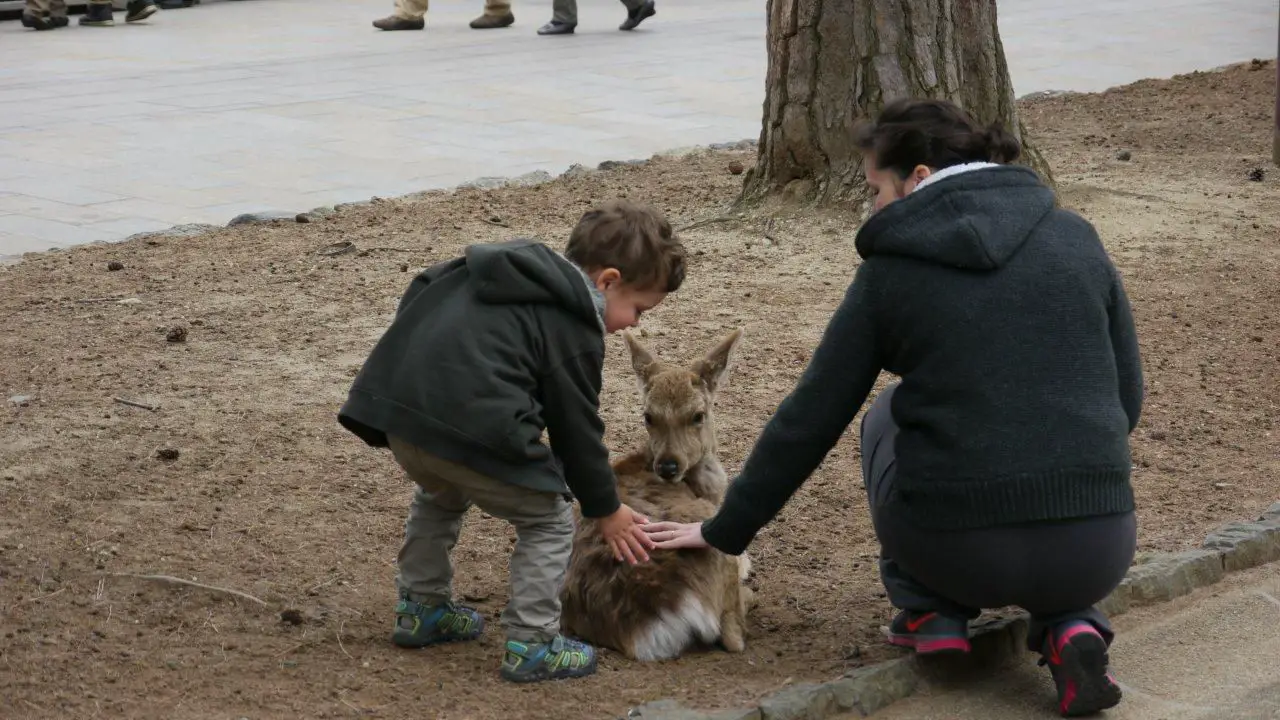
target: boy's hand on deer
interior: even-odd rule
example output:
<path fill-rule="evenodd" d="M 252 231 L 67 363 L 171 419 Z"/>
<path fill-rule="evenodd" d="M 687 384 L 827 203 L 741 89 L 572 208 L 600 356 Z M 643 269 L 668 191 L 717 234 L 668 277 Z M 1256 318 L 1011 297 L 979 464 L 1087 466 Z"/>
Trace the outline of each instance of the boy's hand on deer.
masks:
<path fill-rule="evenodd" d="M 654 541 L 647 536 L 642 528 L 649 522 L 647 518 L 631 509 L 627 504 L 622 504 L 614 514 L 598 519 L 601 536 L 611 548 L 617 561 L 625 560 L 631 564 L 649 561 L 647 550 L 655 547 Z"/>
<path fill-rule="evenodd" d="M 654 543 L 653 547 L 666 550 L 687 548 L 692 549 L 710 547 L 702 535 L 702 523 L 680 523 L 663 521 L 644 525 L 643 530 Z"/>

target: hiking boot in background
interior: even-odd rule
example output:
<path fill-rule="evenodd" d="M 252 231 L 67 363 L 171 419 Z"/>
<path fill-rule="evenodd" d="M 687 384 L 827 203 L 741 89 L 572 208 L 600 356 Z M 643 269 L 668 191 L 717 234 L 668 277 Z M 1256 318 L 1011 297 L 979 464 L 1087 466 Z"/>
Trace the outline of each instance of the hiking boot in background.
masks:
<path fill-rule="evenodd" d="M 413 30 L 422 30 L 425 26 L 425 22 L 424 18 L 412 19 L 403 18 L 395 15 L 373 21 L 373 26 L 381 30 L 388 31 Z"/>

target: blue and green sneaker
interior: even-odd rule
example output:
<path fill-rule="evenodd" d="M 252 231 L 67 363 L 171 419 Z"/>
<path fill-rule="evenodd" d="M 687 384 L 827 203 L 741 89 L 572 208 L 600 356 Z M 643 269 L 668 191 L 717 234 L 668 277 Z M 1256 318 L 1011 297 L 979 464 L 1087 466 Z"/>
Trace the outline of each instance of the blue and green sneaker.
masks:
<path fill-rule="evenodd" d="M 447 603 L 429 607 L 407 599 L 401 599 L 396 608 L 396 626 L 392 634 L 393 643 L 404 648 L 419 648 L 440 643 L 478 639 L 485 627 L 484 619 L 476 610 Z"/>
<path fill-rule="evenodd" d="M 595 673 L 597 665 L 595 649 L 591 645 L 559 636 L 546 643 L 526 643 L 513 640 L 507 640 L 500 676 L 509 681 L 521 683 L 584 677 Z"/>

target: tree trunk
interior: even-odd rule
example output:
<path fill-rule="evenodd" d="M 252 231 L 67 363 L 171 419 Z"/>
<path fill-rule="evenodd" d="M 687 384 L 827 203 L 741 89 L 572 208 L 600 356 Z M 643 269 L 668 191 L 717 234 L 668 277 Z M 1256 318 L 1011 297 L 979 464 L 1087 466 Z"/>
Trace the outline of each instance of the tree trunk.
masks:
<path fill-rule="evenodd" d="M 1047 163 L 1027 144 L 1025 130 L 1017 118 L 1014 95 L 997 27 L 995 0 L 769 0 L 767 42 L 769 55 L 763 123 L 758 164 L 744 184 L 743 200 L 756 201 L 785 190 L 787 194 L 824 203 L 862 197 L 865 187 L 853 135 L 858 123 L 874 116 L 887 102 L 905 96 L 941 98 L 957 102 L 985 124 L 998 120 L 1024 144 L 1024 161 L 1050 180 Z"/>
<path fill-rule="evenodd" d="M 1280 54 L 1278 54 L 1276 62 L 1277 72 L 1277 91 L 1274 122 L 1273 145 L 1273 163 L 1280 168 Z M 1280 48 L 1280 39 L 1278 39 L 1278 48 Z"/>

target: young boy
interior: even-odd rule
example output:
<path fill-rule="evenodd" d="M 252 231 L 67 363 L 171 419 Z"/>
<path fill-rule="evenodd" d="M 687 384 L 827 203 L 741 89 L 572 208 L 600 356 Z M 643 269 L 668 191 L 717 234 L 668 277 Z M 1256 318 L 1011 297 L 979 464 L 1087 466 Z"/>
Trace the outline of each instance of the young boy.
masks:
<path fill-rule="evenodd" d="M 510 560 L 511 598 L 501 618 L 508 637 L 500 675 L 515 682 L 581 677 L 596 671 L 595 648 L 560 636 L 560 592 L 569 559 L 574 528 L 569 493 L 576 497 L 584 517 L 596 521 L 618 560 L 645 561 L 651 542 L 640 528 L 647 520 L 619 502 L 599 414 L 605 334 L 635 326 L 642 315 L 683 284 L 685 251 L 662 214 L 648 207 L 616 199 L 586 213 L 572 232 L 563 257 L 538 242 L 523 240 L 467 247 L 464 256 L 429 268 L 415 278 L 400 302 L 395 319 L 364 364 L 339 415 L 339 422 L 373 447 L 387 447 L 417 486 L 398 559 L 398 603 L 392 642 L 407 648 L 478 638 L 485 626 L 475 609 L 452 604 L 450 552 L 458 538 L 462 517 L 471 504 L 514 525 L 518 539 Z M 546 429 L 551 448 L 540 441 Z"/>

